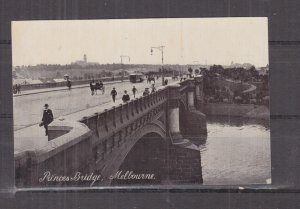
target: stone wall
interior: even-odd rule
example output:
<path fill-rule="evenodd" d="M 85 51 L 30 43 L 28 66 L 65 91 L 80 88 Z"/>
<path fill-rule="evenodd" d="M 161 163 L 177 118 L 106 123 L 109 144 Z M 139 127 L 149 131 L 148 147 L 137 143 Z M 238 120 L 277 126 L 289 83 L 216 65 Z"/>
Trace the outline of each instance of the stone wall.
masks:
<path fill-rule="evenodd" d="M 167 151 L 159 154 L 169 157 L 160 160 L 165 161 L 163 169 L 168 169 L 163 172 L 160 181 L 170 181 L 174 183 L 202 183 L 200 152 L 198 148 L 188 140 L 181 138 L 177 138 L 176 142 L 168 137 L 170 129 L 170 115 L 168 115 L 170 106 L 170 89 L 175 88 L 184 95 L 188 89 L 185 87 L 188 81 L 184 81 L 179 85 L 159 88 L 156 92 L 147 96 L 137 98 L 128 102 L 112 108 L 86 116 L 74 122 L 66 121 L 62 118 L 54 121 L 49 125 L 49 139 L 48 144 L 44 147 L 34 148 L 33 150 L 20 153 L 15 153 L 16 173 L 17 185 L 23 187 L 27 185 L 34 186 L 60 186 L 64 185 L 81 186 L 88 186 L 90 182 L 58 181 L 39 181 L 47 171 L 50 175 L 61 176 L 74 176 L 76 172 L 82 172 L 82 174 L 88 174 L 92 173 L 103 176 L 104 179 L 100 182 L 99 186 L 110 185 L 111 181 L 110 176 L 117 172 L 128 153 L 132 150 L 139 140 L 148 134 L 155 133 L 167 142 Z M 205 120 L 205 116 L 195 109 L 186 112 L 190 127 L 196 125 L 196 128 L 190 130 L 196 133 L 202 126 L 206 128 Z M 179 109 L 180 94 L 175 97 L 173 104 Z M 157 160 L 158 156 L 151 156 L 150 162 Z M 181 136 L 178 128 L 177 136 Z M 175 123 L 179 126 L 179 121 Z M 175 118 L 179 119 L 179 115 Z"/>
<path fill-rule="evenodd" d="M 211 115 L 230 116 L 234 116 L 245 117 L 254 118 L 269 119 L 270 115 L 269 109 L 267 108 L 268 107 L 251 104 L 236 104 L 216 103 L 206 103 L 204 106 L 204 113 L 207 115 Z"/>
<path fill-rule="evenodd" d="M 91 138 L 92 132 L 83 124 L 76 122 L 71 122 L 65 121 L 60 123 L 62 126 L 70 128 L 69 132 L 49 141 L 46 146 L 37 148 L 33 150 L 26 151 L 19 153 L 15 153 L 16 186 L 20 186 L 24 187 L 28 186 L 33 187 L 38 187 L 47 185 L 58 186 L 65 184 L 76 185 L 76 182 L 71 182 L 49 181 L 46 179 L 40 180 L 45 175 L 50 177 L 59 176 L 74 176 L 76 172 L 88 172 L 90 167 L 92 167 L 91 154 Z M 51 135 L 51 129 L 49 126 L 49 135 Z"/>
<path fill-rule="evenodd" d="M 159 90 L 155 93 L 148 96 L 137 98 L 121 105 L 86 117 L 79 121 L 86 124 L 93 133 L 91 137 L 93 150 L 92 151 L 93 159 L 95 162 L 95 172 L 100 173 L 106 178 L 118 171 L 120 165 L 123 161 L 127 154 L 139 139 L 149 132 L 159 133 L 163 136 L 165 135 L 164 130 L 165 125 L 163 125 L 167 99 L 167 89 L 165 88 Z M 102 182 L 105 186 L 110 184 L 110 179 L 106 179 Z"/>
<path fill-rule="evenodd" d="M 169 168 L 169 179 L 171 184 L 201 184 L 203 183 L 202 172 L 200 150 L 193 146 L 196 149 L 191 149 L 191 148 L 178 145 L 169 145 L 168 149 L 169 153 L 169 159 L 168 164 Z"/>

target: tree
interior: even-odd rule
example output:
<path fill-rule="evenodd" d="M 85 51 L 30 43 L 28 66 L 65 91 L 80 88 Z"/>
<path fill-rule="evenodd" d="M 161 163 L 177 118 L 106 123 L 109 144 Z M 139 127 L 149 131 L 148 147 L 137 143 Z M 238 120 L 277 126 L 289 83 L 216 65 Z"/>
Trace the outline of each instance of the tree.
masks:
<path fill-rule="evenodd" d="M 55 78 L 62 78 L 62 76 L 60 72 L 57 72 Z"/>
<path fill-rule="evenodd" d="M 199 74 L 200 72 L 200 70 L 199 69 L 195 69 L 195 74 Z"/>
<path fill-rule="evenodd" d="M 191 75 L 193 71 L 193 70 L 190 66 L 188 69 L 188 71 Z"/>

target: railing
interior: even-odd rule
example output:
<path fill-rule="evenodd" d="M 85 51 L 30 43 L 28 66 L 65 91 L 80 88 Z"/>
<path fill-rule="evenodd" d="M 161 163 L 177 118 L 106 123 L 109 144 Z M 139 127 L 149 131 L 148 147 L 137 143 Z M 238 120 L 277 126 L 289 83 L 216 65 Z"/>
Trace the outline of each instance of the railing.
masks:
<path fill-rule="evenodd" d="M 95 144 L 99 143 L 106 138 L 119 131 L 125 129 L 125 135 L 128 135 L 131 131 L 137 127 L 141 127 L 146 121 L 149 116 L 147 113 L 156 114 L 158 110 L 157 107 L 158 107 L 167 101 L 167 88 L 163 88 L 147 96 L 142 96 L 120 105 L 116 107 L 115 106 L 109 109 L 107 109 L 103 112 L 99 112 L 89 116 L 83 118 L 78 121 L 87 125 L 90 129 L 94 131 L 93 143 Z"/>
<path fill-rule="evenodd" d="M 21 85 L 21 89 L 22 91 L 27 90 L 37 89 L 50 88 L 60 87 L 67 86 L 66 81 L 64 81 L 62 82 L 45 83 L 37 84 L 27 84 Z M 100 80 L 104 82 L 115 81 L 119 81 L 128 79 L 128 77 L 127 76 L 122 78 L 121 76 L 117 76 L 115 77 L 111 77 L 95 78 L 94 81 Z M 72 86 L 77 85 L 89 84 L 94 79 L 89 79 L 87 80 L 79 80 L 71 81 L 72 85 Z"/>
<path fill-rule="evenodd" d="M 50 140 L 43 148 L 37 148 L 33 151 L 28 151 L 21 153 L 15 153 L 16 173 L 19 182 L 26 182 L 30 185 L 39 184 L 37 181 L 46 168 L 54 173 L 66 175 L 71 174 L 74 170 L 79 171 L 85 171 L 91 168 L 95 168 L 95 164 L 104 162 L 105 157 L 111 153 L 117 147 L 131 139 L 132 134 L 136 133 L 149 122 L 161 115 L 161 112 L 165 110 L 169 96 L 169 85 L 159 89 L 155 92 L 147 96 L 142 96 L 120 105 L 82 118 L 74 122 L 62 121 L 56 120 L 49 125 L 49 132 Z M 185 140 L 179 144 L 189 148 L 189 142 Z M 181 89 L 189 80 L 181 82 Z M 176 145 L 176 142 L 171 139 Z"/>

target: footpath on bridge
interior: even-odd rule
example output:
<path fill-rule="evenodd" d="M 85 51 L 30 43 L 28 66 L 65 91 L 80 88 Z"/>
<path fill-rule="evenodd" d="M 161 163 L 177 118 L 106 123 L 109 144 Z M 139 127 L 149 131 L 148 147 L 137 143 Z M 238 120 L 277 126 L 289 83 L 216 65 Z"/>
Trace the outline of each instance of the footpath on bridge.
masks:
<path fill-rule="evenodd" d="M 44 127 L 40 127 L 36 124 L 23 129 L 18 130 L 14 132 L 14 150 L 15 154 L 18 153 L 28 150 L 34 150 L 38 148 L 42 148 L 42 147 L 47 145 L 48 141 L 48 137 L 46 135 L 45 137 L 45 132 Z M 77 121 L 81 119 L 86 116 L 92 115 L 95 113 L 102 112 L 106 109 L 112 108 L 114 106 L 118 106 L 123 103 L 120 95 L 116 100 L 114 104 L 112 100 L 108 102 L 101 105 L 97 106 L 70 114 L 65 116 L 61 116 L 56 119 L 56 120 L 63 119 L 69 121 Z M 143 92 L 139 92 L 136 94 L 136 98 L 138 98 L 142 96 Z M 157 90 L 165 88 L 164 86 L 158 86 Z M 172 82 L 169 84 L 173 84 L 176 82 Z M 134 99 L 133 97 L 130 99 Z"/>
<path fill-rule="evenodd" d="M 55 87 L 51 88 L 37 89 L 21 91 L 21 93 L 19 94 L 14 94 L 13 97 L 15 97 L 27 95 L 43 93 L 55 91 L 67 91 L 68 89 L 67 85 L 62 87 Z M 83 84 L 79 85 L 75 85 L 70 89 L 85 88 L 90 87 L 89 84 Z M 109 81 L 107 82 L 102 82 L 106 85 L 114 84 L 116 83 L 120 83 L 123 81 Z M 127 82 L 130 80 L 125 80 L 122 82 Z"/>

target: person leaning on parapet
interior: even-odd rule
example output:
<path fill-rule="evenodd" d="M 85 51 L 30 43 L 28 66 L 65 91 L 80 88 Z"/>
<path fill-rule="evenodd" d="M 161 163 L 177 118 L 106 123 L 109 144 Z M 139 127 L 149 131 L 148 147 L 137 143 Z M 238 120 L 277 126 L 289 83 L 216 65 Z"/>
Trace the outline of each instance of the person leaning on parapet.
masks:
<path fill-rule="evenodd" d="M 143 91 L 143 96 L 148 96 L 150 93 L 149 88 L 145 88 L 144 93 Z"/>
<path fill-rule="evenodd" d="M 49 109 L 49 105 L 47 104 L 44 105 L 45 108 L 43 112 L 42 122 L 38 125 L 41 126 L 39 127 L 44 126 L 45 130 L 45 135 L 48 136 L 48 126 L 53 120 L 53 114 L 51 109 Z"/>
<path fill-rule="evenodd" d="M 129 101 L 130 101 L 130 97 L 127 93 L 127 89 L 126 91 L 125 89 L 124 94 L 122 97 L 122 101 L 125 103 Z"/>
<path fill-rule="evenodd" d="M 117 94 L 117 90 L 116 92 L 115 87 L 113 87 L 113 90 L 111 91 L 111 95 L 112 97 L 114 103 L 115 101 L 116 96 Z"/>

